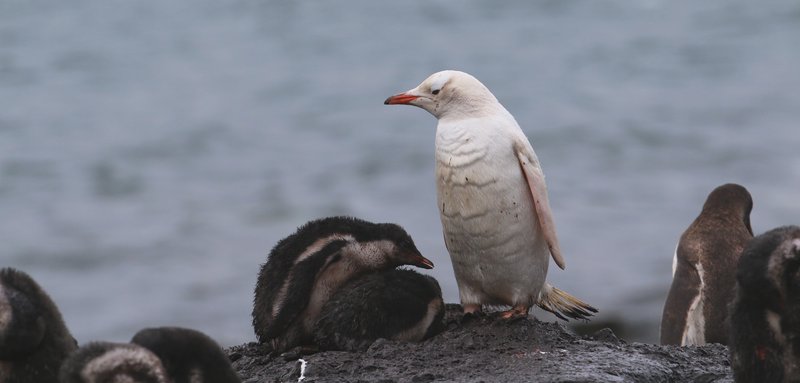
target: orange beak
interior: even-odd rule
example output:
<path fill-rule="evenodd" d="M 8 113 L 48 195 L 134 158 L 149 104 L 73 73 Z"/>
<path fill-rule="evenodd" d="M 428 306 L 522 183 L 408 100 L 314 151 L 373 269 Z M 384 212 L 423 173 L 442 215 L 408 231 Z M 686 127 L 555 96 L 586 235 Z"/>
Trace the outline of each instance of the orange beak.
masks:
<path fill-rule="evenodd" d="M 387 98 L 384 102 L 385 105 L 402 104 L 407 104 L 416 99 L 420 97 L 418 96 L 411 95 L 404 93 L 399 93 L 401 94 L 394 95 Z"/>

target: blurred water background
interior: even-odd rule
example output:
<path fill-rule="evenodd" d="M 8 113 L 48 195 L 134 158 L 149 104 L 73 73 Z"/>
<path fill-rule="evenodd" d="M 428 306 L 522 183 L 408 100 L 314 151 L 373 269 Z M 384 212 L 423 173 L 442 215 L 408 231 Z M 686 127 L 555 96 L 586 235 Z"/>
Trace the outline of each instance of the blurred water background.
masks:
<path fill-rule="evenodd" d="M 746 185 L 754 197 L 753 228 L 758 233 L 800 220 L 800 3 L 793 0 L 628 1 L 608 0 L 379 2 L 162 0 L 0 0 L 0 265 L 27 270 L 52 295 L 77 339 L 125 341 L 144 326 L 177 325 L 201 329 L 227 346 L 255 340 L 249 319 L 256 272 L 272 246 L 307 220 L 338 213 L 402 224 L 437 267 L 430 272 L 441 282 L 447 302 L 459 299 L 436 210 L 433 158 L 435 119 L 419 108 L 382 106 L 386 96 L 414 87 L 429 74 L 442 69 L 462 69 L 481 79 L 515 116 L 534 145 L 544 168 L 568 270 L 551 267 L 550 282 L 598 306 L 600 323 L 615 323 L 629 340 L 656 342 L 662 306 L 669 286 L 672 255 L 678 237 L 699 212 L 707 193 L 724 182 Z"/>

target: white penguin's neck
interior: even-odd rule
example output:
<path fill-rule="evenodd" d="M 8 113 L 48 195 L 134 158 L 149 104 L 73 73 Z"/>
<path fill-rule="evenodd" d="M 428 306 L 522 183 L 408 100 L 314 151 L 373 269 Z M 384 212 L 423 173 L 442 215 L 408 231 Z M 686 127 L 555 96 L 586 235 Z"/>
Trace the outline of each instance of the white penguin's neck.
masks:
<path fill-rule="evenodd" d="M 444 121 L 453 122 L 461 120 L 481 118 L 503 115 L 513 118 L 510 114 L 496 99 L 492 94 L 487 95 L 489 96 L 473 98 L 454 98 L 447 101 L 448 102 L 440 107 L 437 105 L 431 112 L 440 122 Z"/>
<path fill-rule="evenodd" d="M 483 160 L 487 158 L 497 158 L 497 153 L 511 147 L 509 136 L 504 133 L 502 118 L 498 119 L 496 115 L 490 117 L 455 120 L 445 119 L 438 121 L 435 144 L 437 161 L 437 166 L 445 168 L 459 168 L 476 164 L 487 164 Z"/>
<path fill-rule="evenodd" d="M 480 114 L 473 113 L 462 115 L 457 118 L 453 115 L 438 120 L 436 135 L 436 146 L 463 146 L 476 148 L 496 145 L 499 142 L 503 142 L 522 133 L 522 132 L 512 115 L 499 104 L 499 109 L 491 110 L 485 110 Z"/>

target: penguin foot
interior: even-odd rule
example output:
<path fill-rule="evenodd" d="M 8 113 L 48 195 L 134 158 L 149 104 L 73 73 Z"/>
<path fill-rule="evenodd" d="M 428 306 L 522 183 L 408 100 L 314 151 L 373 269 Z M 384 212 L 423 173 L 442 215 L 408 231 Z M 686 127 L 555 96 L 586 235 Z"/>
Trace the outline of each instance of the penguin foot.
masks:
<path fill-rule="evenodd" d="M 460 325 L 468 324 L 470 322 L 486 320 L 487 316 L 482 310 L 466 312 L 456 321 Z"/>
<path fill-rule="evenodd" d="M 530 307 L 523 305 L 518 305 L 509 310 L 500 313 L 500 318 L 509 321 L 515 321 L 520 319 L 527 318 Z"/>
<path fill-rule="evenodd" d="M 464 304 L 463 307 L 463 312 L 465 316 L 468 314 L 482 313 L 480 304 Z"/>

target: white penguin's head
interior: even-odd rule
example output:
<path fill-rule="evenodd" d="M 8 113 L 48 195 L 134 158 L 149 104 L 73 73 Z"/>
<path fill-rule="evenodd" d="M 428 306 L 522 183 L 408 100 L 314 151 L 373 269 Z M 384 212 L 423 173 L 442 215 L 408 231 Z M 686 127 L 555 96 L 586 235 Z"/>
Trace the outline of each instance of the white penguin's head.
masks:
<path fill-rule="evenodd" d="M 417 106 L 427 111 L 439 119 L 445 118 L 478 117 L 489 114 L 503 108 L 492 93 L 478 80 L 468 73 L 452 70 L 446 70 L 432 74 L 416 87 L 405 92 L 397 94 L 386 99 L 384 105 L 403 104 Z"/>

